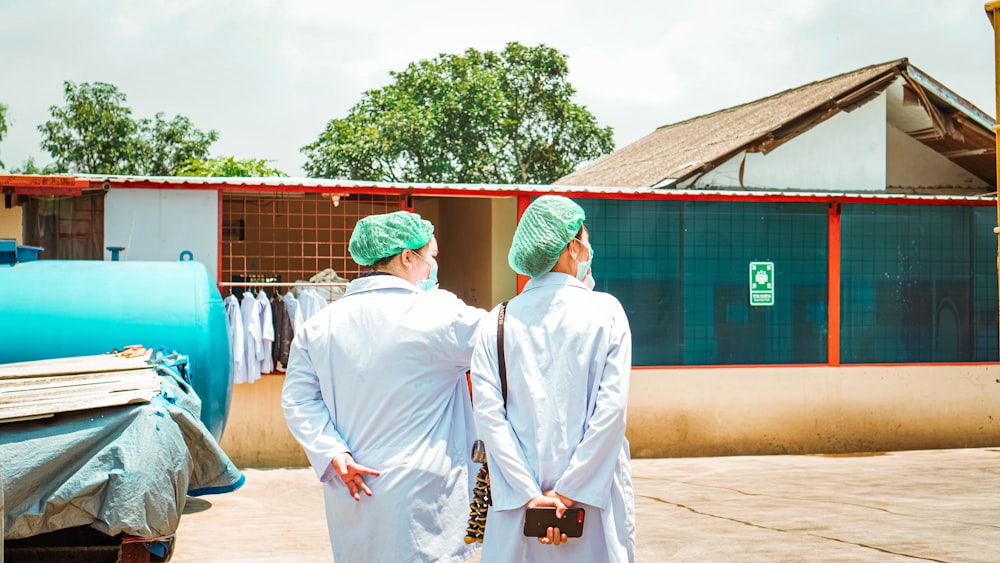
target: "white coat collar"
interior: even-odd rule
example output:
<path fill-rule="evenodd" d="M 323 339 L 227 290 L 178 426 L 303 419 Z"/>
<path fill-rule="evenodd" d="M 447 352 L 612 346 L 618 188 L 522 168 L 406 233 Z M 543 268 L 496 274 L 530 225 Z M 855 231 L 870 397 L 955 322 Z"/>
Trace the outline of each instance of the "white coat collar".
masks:
<path fill-rule="evenodd" d="M 344 296 L 348 296 L 353 294 L 384 289 L 396 289 L 407 290 L 417 294 L 421 291 L 414 284 L 406 280 L 395 275 L 374 275 L 356 279 L 350 283 Z"/>
<path fill-rule="evenodd" d="M 528 291 L 537 288 L 551 286 L 568 286 L 577 287 L 589 291 L 587 287 L 573 276 L 567 274 L 556 272 L 549 272 L 537 277 L 531 278 L 524 287 L 524 291 Z"/>

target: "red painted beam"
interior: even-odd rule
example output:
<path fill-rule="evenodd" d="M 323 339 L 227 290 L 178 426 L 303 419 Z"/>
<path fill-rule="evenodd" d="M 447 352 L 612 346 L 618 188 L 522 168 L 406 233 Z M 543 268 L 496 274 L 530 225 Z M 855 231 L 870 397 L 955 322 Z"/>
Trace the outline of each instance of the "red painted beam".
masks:
<path fill-rule="evenodd" d="M 840 360 L 841 300 L 841 205 L 832 203 L 829 207 L 828 220 L 828 366 L 840 366 Z"/>
<path fill-rule="evenodd" d="M 531 200 L 531 197 L 526 195 L 519 195 L 517 199 L 517 221 L 519 223 L 525 211 L 530 204 Z M 529 280 L 529 277 L 521 274 L 517 274 L 517 294 L 520 294 Z"/>

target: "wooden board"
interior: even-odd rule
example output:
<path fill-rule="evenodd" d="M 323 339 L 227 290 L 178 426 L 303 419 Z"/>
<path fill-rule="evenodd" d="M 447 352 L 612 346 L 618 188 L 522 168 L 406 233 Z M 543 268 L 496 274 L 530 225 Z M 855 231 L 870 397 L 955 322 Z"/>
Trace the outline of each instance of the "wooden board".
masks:
<path fill-rule="evenodd" d="M 160 384 L 161 376 L 147 363 L 147 357 L 124 357 L 109 355 L 101 355 L 0 365 L 0 423 L 47 417 L 53 414 L 137 403 L 146 403 L 161 392 Z"/>
<path fill-rule="evenodd" d="M 125 370 L 145 368 L 149 368 L 148 356 L 132 357 L 126 357 L 108 354 L 97 355 L 14 363 L 0 364 L 0 380 L 14 378 L 32 377 L 42 375 L 76 374 Z"/>

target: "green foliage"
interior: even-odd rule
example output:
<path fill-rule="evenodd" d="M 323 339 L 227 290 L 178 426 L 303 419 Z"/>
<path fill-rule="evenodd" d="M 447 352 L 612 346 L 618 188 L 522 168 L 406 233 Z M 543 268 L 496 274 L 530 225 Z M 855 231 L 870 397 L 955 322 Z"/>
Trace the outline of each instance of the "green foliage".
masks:
<path fill-rule="evenodd" d="M 36 165 L 33 157 L 29 157 L 20 168 L 15 167 L 11 171 L 12 174 L 30 174 L 43 175 L 58 174 L 59 172 L 58 168 L 53 164 L 48 164 L 42 167 Z"/>
<path fill-rule="evenodd" d="M 134 164 L 136 160 L 135 138 L 138 128 L 131 115 L 131 109 L 125 106 L 126 97 L 112 85 L 98 82 L 92 85 L 85 83 L 78 87 L 67 80 L 64 84 L 65 107 L 50 106 L 53 119 L 37 127 L 44 137 L 41 145 L 55 160 L 55 165 L 60 172 L 73 172 L 107 174 L 131 174 L 138 173 Z"/>
<path fill-rule="evenodd" d="M 252 159 L 238 160 L 231 156 L 206 159 L 189 159 L 178 171 L 177 175 L 182 176 L 227 177 L 267 177 L 278 176 L 283 177 L 288 175 L 278 169 L 268 166 L 268 160 Z"/>
<path fill-rule="evenodd" d="M 133 120 L 131 110 L 126 104 L 126 96 L 113 85 L 99 82 L 76 85 L 68 80 L 64 84 L 65 107 L 51 106 L 52 119 L 37 127 L 43 137 L 41 145 L 54 159 L 54 165 L 59 172 L 105 174 L 174 175 L 181 164 L 193 158 L 205 158 L 208 154 L 209 145 L 219 137 L 216 131 L 203 132 L 194 127 L 188 118 L 179 116 L 170 121 L 164 120 L 161 112 L 153 119 Z"/>
<path fill-rule="evenodd" d="M 8 131 L 7 114 L 8 107 L 0 102 L 0 141 L 2 141 Z M 4 166 L 2 161 L 0 161 L 0 169 Z"/>
<path fill-rule="evenodd" d="M 172 121 L 165 121 L 162 113 L 156 113 L 154 120 L 143 119 L 139 122 L 138 153 L 139 160 L 138 167 L 145 175 L 164 176 L 176 175 L 190 160 L 207 158 L 210 145 L 218 139 L 218 132 L 213 130 L 206 133 L 197 129 L 187 117 L 176 115 Z"/>
<path fill-rule="evenodd" d="M 550 183 L 573 170 L 576 165 L 613 151 L 613 129 L 599 127 L 593 115 L 584 107 L 571 102 L 575 89 L 567 82 L 568 68 L 565 55 L 544 45 L 529 48 L 512 41 L 499 53 L 470 49 L 461 55 L 443 54 L 434 59 L 412 63 L 403 71 L 390 73 L 395 83 L 366 92 L 345 118 L 331 120 L 315 142 L 301 149 L 308 159 L 304 167 L 309 176 L 391 181 L 484 183 Z"/>

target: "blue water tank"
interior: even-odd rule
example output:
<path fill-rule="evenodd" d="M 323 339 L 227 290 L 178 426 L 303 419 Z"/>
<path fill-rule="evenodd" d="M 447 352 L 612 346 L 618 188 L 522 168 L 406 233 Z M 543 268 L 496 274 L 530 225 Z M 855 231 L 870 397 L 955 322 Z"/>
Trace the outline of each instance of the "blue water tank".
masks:
<path fill-rule="evenodd" d="M 165 347 L 189 356 L 193 387 L 202 401 L 201 420 L 217 439 L 221 439 L 228 414 L 231 397 L 231 358 L 225 309 L 219 292 L 204 265 L 197 262 L 116 262 L 61 260 L 23 262 L 0 267 L 0 363 L 5 363 L 104 353 L 138 343 L 148 348 Z"/>

